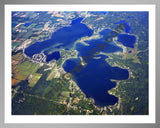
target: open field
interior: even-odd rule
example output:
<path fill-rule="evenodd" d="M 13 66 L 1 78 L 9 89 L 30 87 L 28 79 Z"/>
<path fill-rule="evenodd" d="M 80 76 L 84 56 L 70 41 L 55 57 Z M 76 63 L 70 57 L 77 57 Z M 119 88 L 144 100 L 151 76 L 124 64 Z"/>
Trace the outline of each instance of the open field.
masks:
<path fill-rule="evenodd" d="M 12 86 L 17 84 L 21 82 L 21 80 L 12 79 Z"/>
<path fill-rule="evenodd" d="M 70 96 L 70 92 L 68 91 L 64 91 L 60 94 L 65 97 L 69 97 Z"/>
<path fill-rule="evenodd" d="M 59 71 L 55 68 L 53 68 L 53 69 L 49 75 L 48 76 L 46 80 L 49 81 L 47 80 L 52 80 L 54 78 L 59 78 L 60 76 L 60 75 Z"/>
<path fill-rule="evenodd" d="M 24 75 L 28 76 L 32 73 L 37 71 L 40 65 L 38 64 L 33 63 L 28 61 L 25 61 L 25 62 L 17 66 L 18 71 L 19 69 L 19 73 L 20 75 Z"/>
<path fill-rule="evenodd" d="M 12 60 L 21 61 L 23 57 L 21 53 L 18 53 L 12 56 Z"/>
<path fill-rule="evenodd" d="M 27 86 L 33 87 L 34 87 L 34 86 L 38 81 L 41 77 L 42 75 L 43 74 L 33 73 L 32 77 L 29 79 L 29 85 Z"/>
<path fill-rule="evenodd" d="M 15 79 L 19 80 L 23 80 L 27 79 L 27 76 L 18 74 L 16 74 L 14 78 Z"/>
<path fill-rule="evenodd" d="M 13 73 L 14 74 L 13 81 L 12 85 L 15 85 L 19 83 L 23 80 L 25 80 L 31 75 L 29 74 L 33 74 L 33 78 L 31 80 L 32 82 L 30 84 L 31 87 L 35 85 L 40 78 L 41 76 L 41 74 L 34 73 L 38 70 L 38 68 L 41 66 L 38 64 L 36 64 L 29 61 L 27 61 L 23 62 L 24 63 L 18 65 L 16 69 Z"/>

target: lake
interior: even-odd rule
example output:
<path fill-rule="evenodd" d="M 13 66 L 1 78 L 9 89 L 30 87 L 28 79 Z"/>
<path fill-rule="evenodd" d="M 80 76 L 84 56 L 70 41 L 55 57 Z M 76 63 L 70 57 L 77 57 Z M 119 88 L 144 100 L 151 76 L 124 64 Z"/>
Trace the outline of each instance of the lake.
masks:
<path fill-rule="evenodd" d="M 110 80 L 124 80 L 129 78 L 129 74 L 128 70 L 120 68 L 121 67 L 113 67 L 109 65 L 105 59 L 109 57 L 108 56 L 99 54 L 97 54 L 91 59 L 89 57 L 87 58 L 91 60 L 87 63 L 87 66 L 83 68 L 80 72 L 76 73 L 77 72 L 72 73 L 73 77 L 72 77 L 75 82 L 76 80 L 76 82 L 81 89 L 86 95 L 87 97 L 91 97 L 95 100 L 95 104 L 101 107 L 109 105 L 113 105 L 118 102 L 118 98 L 116 96 L 110 95 L 107 91 L 115 87 L 117 83 Z M 112 30 L 108 29 L 106 29 L 102 31 L 101 30 L 100 35 L 102 35 L 102 38 L 98 39 L 89 40 L 84 42 L 88 44 L 89 45 L 85 45 L 81 43 L 76 44 L 76 49 L 78 52 L 78 57 L 82 57 L 91 55 L 92 50 L 100 43 L 104 45 L 106 44 L 105 37 L 109 35 Z M 71 58 L 73 59 L 68 59 L 63 65 L 64 70 L 67 72 L 71 72 L 71 70 L 75 69 L 73 68 L 81 62 L 80 58 Z M 121 52 L 123 51 L 122 48 L 118 47 L 113 41 L 106 46 L 105 47 L 101 52 L 106 53 L 113 53 L 118 51 Z M 90 52 L 91 54 L 88 53 Z"/>
<path fill-rule="evenodd" d="M 94 56 L 87 64 L 86 67 L 82 69 L 79 73 L 76 73 L 73 77 L 73 79 L 81 89 L 86 95 L 87 97 L 91 97 L 95 100 L 95 104 L 102 107 L 105 106 L 109 105 L 113 105 L 118 102 L 118 98 L 115 96 L 109 94 L 108 91 L 116 86 L 116 82 L 111 81 L 114 80 L 124 80 L 129 78 L 129 73 L 127 69 L 123 69 L 119 67 L 113 67 L 107 63 L 106 58 L 107 60 L 108 56 L 100 53 L 95 55 Z M 83 37 L 88 36 L 88 37 L 92 36 L 93 32 L 94 31 L 81 22 L 84 19 L 80 17 L 81 18 L 74 19 L 70 25 L 71 26 L 64 27 L 58 30 L 52 34 L 51 39 L 46 40 L 41 42 L 37 42 L 33 44 L 26 48 L 24 52 L 27 56 L 31 57 L 35 54 L 38 54 L 42 52 L 47 56 L 46 61 L 48 62 L 52 60 L 53 59 L 57 60 L 61 57 L 60 54 L 60 49 L 65 49 L 67 50 L 73 48 L 75 41 Z M 70 72 L 74 67 L 80 63 L 80 57 L 85 57 L 90 55 L 90 51 L 91 53 L 95 47 L 100 43 L 106 47 L 100 52 L 107 54 L 107 53 L 122 52 L 123 52 L 123 49 L 117 46 L 115 42 L 106 43 L 105 36 L 109 36 L 112 31 L 111 29 L 105 29 L 100 32 L 101 38 L 97 39 L 93 39 L 84 42 L 89 45 L 85 45 L 80 42 L 76 44 L 75 48 L 78 52 L 78 58 L 73 58 L 69 59 L 64 62 L 63 67 L 66 72 Z M 123 44 L 124 46 L 133 48 L 136 41 L 136 37 L 128 34 L 118 34 L 118 36 L 117 41 Z M 131 31 L 131 29 L 128 24 L 124 21 L 120 21 L 120 22 L 114 24 L 122 23 L 126 23 L 127 27 L 124 31 L 127 33 Z"/>
<path fill-rule="evenodd" d="M 63 48 L 66 49 L 71 49 L 69 48 L 73 47 L 74 42 L 80 38 L 87 36 L 91 36 L 93 34 L 93 30 L 92 30 L 85 25 L 86 24 L 81 23 L 81 22 L 83 18 L 78 18 L 74 20 L 73 20 L 69 27 L 64 27 L 60 29 L 53 33 L 51 39 L 46 40 L 41 42 L 37 42 L 33 44 L 26 48 L 24 52 L 27 56 L 31 57 L 35 54 L 40 54 L 38 53 L 44 52 L 45 55 L 50 58 L 50 56 L 53 56 L 52 59 L 56 59 L 57 58 L 56 54 L 53 53 L 58 50 Z M 47 58 L 47 60 L 51 60 L 49 59 Z"/>

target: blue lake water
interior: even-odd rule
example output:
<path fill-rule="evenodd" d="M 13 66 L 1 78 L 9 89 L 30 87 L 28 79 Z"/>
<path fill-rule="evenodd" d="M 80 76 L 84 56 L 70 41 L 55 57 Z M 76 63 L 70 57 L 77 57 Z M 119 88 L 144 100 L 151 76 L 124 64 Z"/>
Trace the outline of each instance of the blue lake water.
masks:
<path fill-rule="evenodd" d="M 27 23 L 23 26 L 27 27 L 33 23 Z"/>
<path fill-rule="evenodd" d="M 122 53 L 123 49 L 119 47 L 113 42 L 107 43 L 105 39 L 106 36 L 109 36 L 112 31 L 113 30 L 107 29 L 106 29 L 102 31 L 101 30 L 100 35 L 102 35 L 102 38 L 98 39 L 88 40 L 90 41 L 86 41 L 84 42 L 88 44 L 88 46 L 85 45 L 80 43 L 76 44 L 76 50 L 77 50 L 79 54 L 77 55 L 82 56 L 90 55 L 88 53 L 88 51 L 91 51 L 91 53 L 93 49 L 96 48 L 99 43 L 100 43 L 106 47 L 102 50 L 99 51 L 106 53 L 111 53 L 119 51 L 121 51 Z"/>
<path fill-rule="evenodd" d="M 118 40 L 117 41 L 121 42 L 123 45 L 127 47 L 134 48 L 134 44 L 136 43 L 136 37 L 132 35 L 120 34 L 118 36 Z"/>
<path fill-rule="evenodd" d="M 52 54 L 47 54 L 46 62 L 48 62 L 54 59 L 57 60 L 60 58 L 60 52 L 59 51 L 55 51 L 57 52 L 53 52 Z"/>

